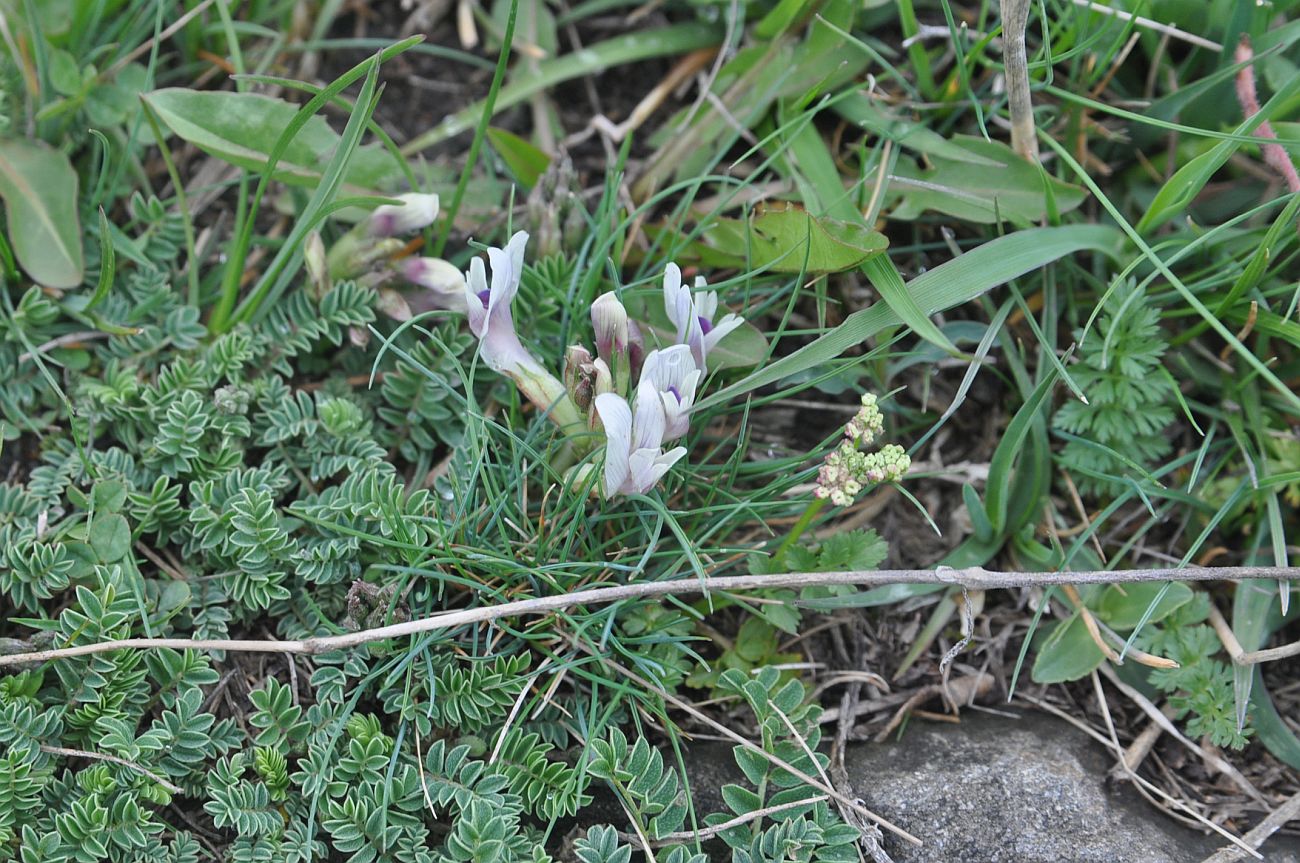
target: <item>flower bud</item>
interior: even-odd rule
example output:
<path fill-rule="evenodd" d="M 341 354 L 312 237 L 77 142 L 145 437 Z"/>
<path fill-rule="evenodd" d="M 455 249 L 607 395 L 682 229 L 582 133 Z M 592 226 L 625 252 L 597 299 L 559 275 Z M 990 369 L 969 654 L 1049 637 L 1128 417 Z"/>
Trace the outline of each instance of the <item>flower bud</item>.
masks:
<path fill-rule="evenodd" d="M 620 391 L 626 391 L 631 379 L 631 371 L 629 359 L 629 322 L 626 310 L 615 294 L 611 292 L 600 295 L 593 303 L 590 310 L 598 354 L 612 373 L 614 386 Z"/>
<path fill-rule="evenodd" d="M 411 233 L 423 229 L 435 220 L 439 211 L 439 197 L 435 194 L 408 193 L 396 197 L 403 203 L 395 205 L 382 205 L 374 210 L 368 222 L 368 231 L 371 236 L 382 238 Z"/>
<path fill-rule="evenodd" d="M 377 308 L 391 319 L 401 322 L 409 321 L 412 317 L 412 311 L 405 299 L 400 293 L 391 288 L 385 287 L 378 290 L 378 297 Z"/>
<path fill-rule="evenodd" d="M 645 343 L 640 327 L 635 320 L 628 319 L 628 355 L 631 379 L 639 380 L 646 356 Z"/>
<path fill-rule="evenodd" d="M 416 298 L 416 304 L 421 310 L 438 309 L 449 309 L 455 311 L 464 311 L 466 307 L 464 274 L 453 265 L 443 259 L 428 257 L 410 257 L 401 262 L 401 273 L 403 278 L 415 285 L 425 289 L 426 293 Z"/>
<path fill-rule="evenodd" d="M 328 268 L 326 250 L 320 232 L 312 231 L 307 236 L 304 242 L 304 264 L 308 274 L 313 296 L 318 300 L 326 294 L 333 287 Z"/>
<path fill-rule="evenodd" d="M 608 292 L 595 299 L 590 310 L 591 318 L 594 329 L 598 355 L 608 363 L 614 354 L 626 351 L 628 343 L 628 318 L 625 308 L 614 293 Z"/>
<path fill-rule="evenodd" d="M 563 368 L 563 381 L 566 391 L 580 412 L 587 412 L 594 394 L 594 389 L 590 377 L 584 373 L 584 369 L 590 366 L 593 358 L 590 352 L 582 345 L 572 345 L 566 350 Z"/>

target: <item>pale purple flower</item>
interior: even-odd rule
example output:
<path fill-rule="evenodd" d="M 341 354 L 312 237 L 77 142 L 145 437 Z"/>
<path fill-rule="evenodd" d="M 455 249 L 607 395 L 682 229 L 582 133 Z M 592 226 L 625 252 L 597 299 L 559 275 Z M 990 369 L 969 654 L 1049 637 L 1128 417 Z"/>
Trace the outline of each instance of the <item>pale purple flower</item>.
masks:
<path fill-rule="evenodd" d="M 489 248 L 487 253 L 491 270 L 490 284 L 481 258 L 473 259 L 464 284 L 464 299 L 470 330 L 480 340 L 480 354 L 488 367 L 512 379 L 527 398 L 540 409 L 550 412 L 551 419 L 563 429 L 576 429 L 583 425 L 581 417 L 566 392 L 563 384 L 545 369 L 520 342 L 512 316 L 512 304 L 519 286 L 528 234 L 521 231 L 512 236 L 505 249 Z"/>
<path fill-rule="evenodd" d="M 439 258 L 427 257 L 409 257 L 401 262 L 402 278 L 428 291 L 419 304 L 423 307 L 448 309 L 455 311 L 467 311 L 465 275 L 449 262 Z"/>
<path fill-rule="evenodd" d="M 635 399 L 635 414 L 625 399 L 615 393 L 603 393 L 595 398 L 595 408 L 605 429 L 606 441 L 604 476 L 604 494 L 608 500 L 620 495 L 642 494 L 652 489 L 672 466 L 687 453 L 681 446 L 664 453 L 662 445 L 665 426 L 663 403 L 649 386 L 638 389 Z"/>
<path fill-rule="evenodd" d="M 702 372 L 706 371 L 706 355 L 727 335 L 743 323 L 743 317 L 729 313 L 715 321 L 719 305 L 716 291 L 703 290 L 707 285 L 702 277 L 696 277 L 695 291 L 682 283 L 681 272 L 675 263 L 669 263 L 665 270 L 663 285 L 665 310 L 669 319 L 676 328 L 676 341 L 689 347 L 697 368 Z"/>
<path fill-rule="evenodd" d="M 523 267 L 523 257 L 528 234 L 521 231 L 512 236 L 505 249 L 489 248 L 487 252 L 491 270 L 490 284 L 481 258 L 474 258 L 464 281 L 464 296 L 470 331 L 480 340 L 483 359 L 490 368 L 506 375 L 521 367 L 540 367 L 540 365 L 520 343 L 512 316 L 512 303 L 518 289 Z"/>
<path fill-rule="evenodd" d="M 410 233 L 423 229 L 435 220 L 439 211 L 439 197 L 435 194 L 407 193 L 395 197 L 403 203 L 380 205 L 371 214 L 368 227 L 370 235 L 376 237 L 392 237 L 397 235 Z"/>
<path fill-rule="evenodd" d="M 659 396 L 663 406 L 665 418 L 664 440 L 669 441 L 680 437 L 688 432 L 690 411 L 693 406 L 699 381 L 702 374 L 695 364 L 690 348 L 685 345 L 675 345 L 665 349 L 652 351 L 646 356 L 642 370 L 638 389 L 648 387 Z"/>

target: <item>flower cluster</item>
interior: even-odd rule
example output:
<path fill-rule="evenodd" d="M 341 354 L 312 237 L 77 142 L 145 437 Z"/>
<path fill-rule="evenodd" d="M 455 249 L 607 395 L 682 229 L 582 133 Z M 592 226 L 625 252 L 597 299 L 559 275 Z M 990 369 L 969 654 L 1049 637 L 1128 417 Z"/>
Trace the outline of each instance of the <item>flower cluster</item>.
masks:
<path fill-rule="evenodd" d="M 663 283 L 665 310 L 677 331 L 675 344 L 647 351 L 642 327 L 631 318 L 614 292 L 601 295 L 589 309 L 597 353 L 577 344 L 566 350 L 562 380 L 548 373 L 519 340 L 511 309 L 522 271 L 527 233 L 513 235 L 506 249 L 488 249 L 489 281 L 482 259 L 474 259 L 465 279 L 464 300 L 472 333 L 480 339 L 480 353 L 486 365 L 509 378 L 567 434 L 603 430 L 605 446 L 602 490 L 606 499 L 647 492 L 687 453 L 683 446 L 665 447 L 688 433 L 690 412 L 706 370 L 707 355 L 725 335 L 744 323 L 738 315 L 727 314 L 715 322 L 719 302 L 715 292 L 684 288 L 677 265 L 668 264 Z"/>
<path fill-rule="evenodd" d="M 879 409 L 876 395 L 866 394 L 861 397 L 861 408 L 844 427 L 844 439 L 836 450 L 829 454 L 819 472 L 815 497 L 828 500 L 838 506 L 849 506 L 868 484 L 898 481 L 910 467 L 910 458 L 901 446 L 889 444 L 874 452 L 863 452 L 859 447 L 869 445 L 883 432 L 883 417 Z"/>

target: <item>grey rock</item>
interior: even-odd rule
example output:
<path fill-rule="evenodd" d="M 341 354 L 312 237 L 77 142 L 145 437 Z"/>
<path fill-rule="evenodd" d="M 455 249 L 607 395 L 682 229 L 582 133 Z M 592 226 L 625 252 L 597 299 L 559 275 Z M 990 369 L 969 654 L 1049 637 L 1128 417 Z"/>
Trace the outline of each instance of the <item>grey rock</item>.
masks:
<path fill-rule="evenodd" d="M 1113 762 L 1097 743 L 1065 722 L 1040 714 L 1028 714 L 1017 720 L 968 712 L 959 726 L 912 720 L 900 741 L 852 747 L 845 764 L 856 791 L 870 809 L 922 839 L 919 849 L 886 832 L 885 848 L 896 863 L 1116 863 L 1121 860 L 1148 863 L 1198 863 L 1226 842 L 1190 829 L 1167 817 L 1127 786 L 1114 787 L 1105 777 Z M 729 746 L 693 746 L 687 761 L 697 812 L 722 809 L 717 789 L 724 783 L 742 781 L 732 763 Z M 1263 847 L 1265 859 L 1273 863 L 1300 863 L 1294 841 L 1276 836 Z"/>

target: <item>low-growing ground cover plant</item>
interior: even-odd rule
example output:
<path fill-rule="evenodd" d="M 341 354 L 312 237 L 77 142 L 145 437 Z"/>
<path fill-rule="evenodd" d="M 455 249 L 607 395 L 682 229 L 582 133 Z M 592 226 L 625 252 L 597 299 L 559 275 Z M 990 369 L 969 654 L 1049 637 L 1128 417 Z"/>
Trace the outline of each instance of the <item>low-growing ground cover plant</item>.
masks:
<path fill-rule="evenodd" d="M 1198 565 L 1288 566 L 1297 505 L 1295 225 L 1300 199 L 1269 136 L 1293 144 L 1295 22 L 1269 32 L 1294 4 L 1242 15 L 1214 38 L 1255 40 L 1228 65 L 1178 54 L 1127 20 L 1055 3 L 1025 68 L 993 49 L 1016 38 L 992 6 L 936 7 L 924 31 L 912 3 L 673 7 L 651 32 L 609 37 L 592 12 L 521 1 L 462 10 L 442 42 L 331 39 L 336 3 L 310 24 L 305 3 L 0 2 L 6 49 L 0 184 L 6 220 L 0 272 L 0 860 L 549 860 L 880 860 L 925 825 L 892 825 L 843 788 L 835 769 L 864 691 L 900 696 L 858 723 L 887 736 L 931 695 L 1006 698 L 1081 679 L 1167 711 L 1204 750 L 1247 751 L 1264 776 L 1300 767 L 1282 639 L 1294 620 L 1289 583 L 1269 577 L 1211 589 L 1181 581 L 1053 586 L 1026 574 L 1024 589 L 999 598 L 951 575 L 861 589 L 817 574 L 869 572 L 882 565 L 1056 572 Z M 578 130 L 548 88 L 605 66 L 676 57 L 665 83 L 710 69 L 678 114 L 637 130 L 675 88 L 664 83 L 618 127 L 602 116 Z M 415 128 L 393 126 L 386 109 L 414 57 L 482 69 L 484 100 Z M 701 807 L 688 770 L 690 736 L 724 736 L 742 780 L 724 787 L 717 812 Z M 1001 120 L 1024 133 L 1005 86 L 1032 68 L 1043 159 L 999 141 Z M 1124 65 L 1134 50 L 1186 79 L 1183 97 Z M 507 603 L 580 596 L 620 588 L 616 601 L 571 601 L 500 615 Z M 369 633 L 450 611 L 481 612 L 435 628 Z M 711 580 L 741 574 L 774 579 L 755 590 L 710 590 Z M 339 650 L 275 649 L 348 633 L 366 633 Z M 320 62 L 351 45 L 366 52 L 317 80 Z M 532 107 L 527 137 L 500 125 L 523 104 Z M 426 161 L 418 154 L 468 132 L 473 142 Z M 563 54 L 565 27 L 603 40 Z M 1214 193 L 1221 170 L 1257 197 Z M 180 639 L 115 650 L 98 647 L 121 639 Z M 1230 119 L 1210 95 L 1235 83 Z M 637 593 L 637 586 L 675 581 L 678 593 Z M 591 147 L 581 172 L 560 153 Z M 1146 118 L 1123 106 L 1145 92 Z M 1259 105 L 1253 68 L 1273 95 Z M 1108 138 L 1132 135 L 1139 158 Z M 1192 813 L 1227 820 L 1205 800 Z"/>

